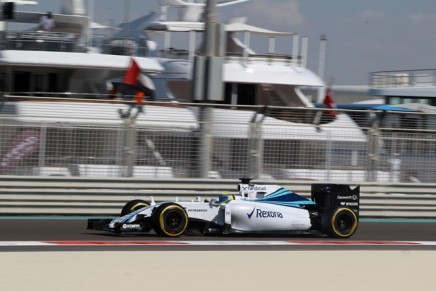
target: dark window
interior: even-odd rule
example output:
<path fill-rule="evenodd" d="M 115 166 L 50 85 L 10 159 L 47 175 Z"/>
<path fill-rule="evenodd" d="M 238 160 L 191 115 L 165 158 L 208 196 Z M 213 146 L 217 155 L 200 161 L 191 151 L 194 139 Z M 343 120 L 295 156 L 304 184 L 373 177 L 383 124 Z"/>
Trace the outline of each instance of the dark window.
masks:
<path fill-rule="evenodd" d="M 13 91 L 16 92 L 31 92 L 30 87 L 31 73 L 29 72 L 21 72 L 19 71 L 14 73 L 14 86 Z"/>
<path fill-rule="evenodd" d="M 244 84 L 238 83 L 237 85 L 236 83 L 237 89 L 237 105 L 256 105 L 256 85 L 254 84 Z M 231 104 L 232 96 L 232 83 L 226 83 L 225 86 L 224 103 L 227 104 Z"/>
<path fill-rule="evenodd" d="M 58 74 L 54 73 L 50 73 L 49 75 L 48 73 L 48 92 L 58 92 L 62 91 L 59 89 L 59 78 Z"/>

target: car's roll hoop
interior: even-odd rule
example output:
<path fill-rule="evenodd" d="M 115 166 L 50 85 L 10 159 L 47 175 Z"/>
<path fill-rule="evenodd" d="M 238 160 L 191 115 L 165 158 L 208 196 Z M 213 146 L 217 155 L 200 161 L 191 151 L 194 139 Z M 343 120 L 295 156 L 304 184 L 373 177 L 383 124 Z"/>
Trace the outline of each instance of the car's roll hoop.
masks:
<path fill-rule="evenodd" d="M 250 181 L 254 179 L 244 176 L 246 177 L 243 177 L 239 178 L 239 179 L 242 185 L 243 184 L 250 184 Z"/>

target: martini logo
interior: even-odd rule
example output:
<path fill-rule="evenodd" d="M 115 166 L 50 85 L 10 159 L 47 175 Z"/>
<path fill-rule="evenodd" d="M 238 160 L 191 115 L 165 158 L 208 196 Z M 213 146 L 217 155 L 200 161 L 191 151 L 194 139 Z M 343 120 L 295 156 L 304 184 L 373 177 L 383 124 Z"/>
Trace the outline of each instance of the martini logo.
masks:
<path fill-rule="evenodd" d="M 249 213 L 247 213 L 248 219 L 252 219 L 250 218 L 254 215 L 252 214 L 256 214 L 255 217 L 258 218 L 283 218 L 283 214 L 281 212 L 273 211 L 265 211 L 261 209 L 257 208 L 253 208 L 253 210 Z"/>

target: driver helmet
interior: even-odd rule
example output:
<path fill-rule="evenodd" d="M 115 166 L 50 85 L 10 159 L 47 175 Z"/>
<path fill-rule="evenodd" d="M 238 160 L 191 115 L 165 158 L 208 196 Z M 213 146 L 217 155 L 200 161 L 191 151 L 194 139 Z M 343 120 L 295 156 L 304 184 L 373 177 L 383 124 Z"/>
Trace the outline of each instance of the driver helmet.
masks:
<path fill-rule="evenodd" d="M 231 194 L 223 194 L 218 197 L 218 201 L 221 203 L 226 203 L 232 200 L 235 200 L 235 196 Z"/>

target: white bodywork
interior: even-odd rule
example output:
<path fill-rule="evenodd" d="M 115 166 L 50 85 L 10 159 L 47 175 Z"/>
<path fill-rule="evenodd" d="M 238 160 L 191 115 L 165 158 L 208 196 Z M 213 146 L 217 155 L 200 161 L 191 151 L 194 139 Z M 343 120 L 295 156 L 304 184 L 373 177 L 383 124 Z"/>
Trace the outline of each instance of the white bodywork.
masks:
<path fill-rule="evenodd" d="M 306 209 L 256 202 L 252 200 L 239 199 L 220 204 L 216 201 L 206 202 L 176 202 L 181 205 L 186 211 L 190 220 L 198 220 L 213 223 L 220 226 L 230 226 L 230 232 L 260 232 L 289 231 L 302 231 L 311 229 L 309 213 Z M 144 215 L 151 218 L 153 209 L 159 204 L 146 207 L 132 213 L 119 218 L 114 219 L 109 225 L 109 229 L 114 229 L 117 223 L 130 223 L 135 221 L 138 215 Z"/>
<path fill-rule="evenodd" d="M 259 200 L 280 191 L 286 191 L 285 189 L 277 185 L 239 184 L 239 195 L 229 195 L 230 200 L 222 201 L 214 199 L 210 201 L 182 202 L 176 202 L 185 209 L 190 221 L 195 220 L 213 224 L 227 228 L 227 232 L 270 232 L 303 231 L 308 230 L 312 227 L 308 209 L 280 205 Z M 134 223 L 138 218 L 138 216 L 152 217 L 154 208 L 163 203 L 153 204 L 151 206 L 145 207 L 121 217 L 114 219 L 109 225 L 109 229 L 115 229 L 117 224 L 122 224 L 122 228 L 126 229 L 129 223 Z"/>
<path fill-rule="evenodd" d="M 307 210 L 298 208 L 281 206 L 272 204 L 252 202 L 241 200 L 236 200 L 228 203 L 225 207 L 225 224 L 230 225 L 232 229 L 236 231 L 259 232 L 266 231 L 307 230 L 311 227 L 309 213 Z"/>

